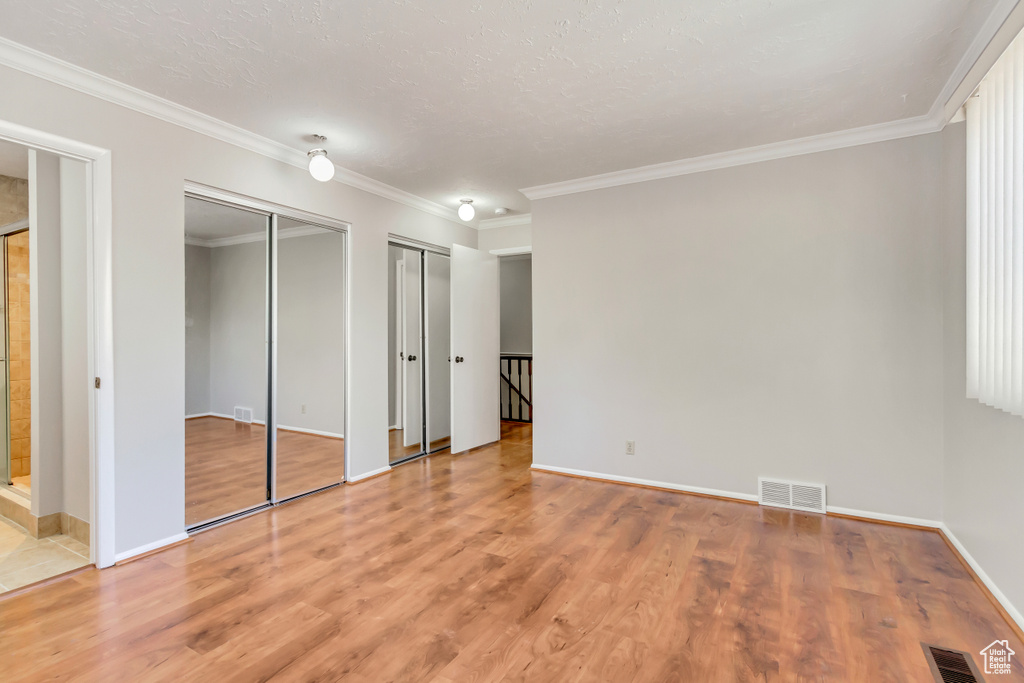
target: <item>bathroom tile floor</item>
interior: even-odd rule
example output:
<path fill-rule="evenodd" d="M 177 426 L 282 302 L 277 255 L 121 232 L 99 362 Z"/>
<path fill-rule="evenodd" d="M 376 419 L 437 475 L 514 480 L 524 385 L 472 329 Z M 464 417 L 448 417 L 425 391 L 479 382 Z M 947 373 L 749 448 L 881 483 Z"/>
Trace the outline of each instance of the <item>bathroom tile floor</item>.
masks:
<path fill-rule="evenodd" d="M 26 531 L 0 517 L 0 594 L 89 564 L 89 547 L 63 534 L 41 539 L 32 538 Z"/>

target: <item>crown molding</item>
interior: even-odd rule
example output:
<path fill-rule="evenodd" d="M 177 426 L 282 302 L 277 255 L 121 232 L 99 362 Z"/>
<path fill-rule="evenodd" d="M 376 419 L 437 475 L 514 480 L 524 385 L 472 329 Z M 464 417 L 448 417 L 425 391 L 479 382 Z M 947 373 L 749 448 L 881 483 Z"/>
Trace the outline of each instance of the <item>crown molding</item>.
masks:
<path fill-rule="evenodd" d="M 6 39 L 0 37 L 0 64 L 71 89 L 222 141 L 296 167 L 305 168 L 308 160 L 306 152 L 292 148 L 205 114 Z M 336 165 L 335 181 L 460 224 L 455 210 Z"/>
<path fill-rule="evenodd" d="M 1018 6 L 1019 0 L 1000 0 L 988 17 L 940 91 L 926 115 L 852 129 L 641 167 L 526 188 L 519 191 L 531 200 L 541 199 L 731 167 L 885 141 L 941 131 L 977 85 L 965 81 L 981 58 L 987 51 L 996 52 L 991 61 L 995 61 L 1006 47 L 991 44 L 1014 13 L 1024 14 L 1024 3 Z M 1008 45 L 1018 30 L 1013 30 L 1005 41 Z M 978 82 L 988 71 L 990 63 L 977 78 Z M 967 88 L 960 102 L 956 101 Z"/>
<path fill-rule="evenodd" d="M 490 219 L 480 220 L 477 227 L 480 230 L 508 227 L 524 225 L 530 225 L 532 221 L 532 214 L 523 214 L 521 215 L 507 216 L 494 218 Z"/>
<path fill-rule="evenodd" d="M 529 200 L 535 200 L 661 179 L 849 147 L 936 132 L 943 128 L 944 123 L 939 117 L 921 116 L 896 121 L 747 148 L 586 177 L 578 179 L 525 188 L 520 190 Z"/>
<path fill-rule="evenodd" d="M 1001 0 L 993 10 L 956 67 L 933 105 L 930 114 L 943 117 L 947 123 L 954 119 L 962 106 L 970 97 L 991 68 L 1024 26 L 1024 4 L 1016 0 Z"/>

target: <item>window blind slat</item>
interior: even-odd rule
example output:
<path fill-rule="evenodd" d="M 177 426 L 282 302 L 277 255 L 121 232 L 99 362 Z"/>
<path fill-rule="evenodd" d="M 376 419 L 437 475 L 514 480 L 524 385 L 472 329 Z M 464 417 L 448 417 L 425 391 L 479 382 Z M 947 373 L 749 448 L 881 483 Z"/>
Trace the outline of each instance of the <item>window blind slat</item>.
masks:
<path fill-rule="evenodd" d="M 967 340 L 967 394 L 985 404 L 1024 416 L 1024 41 L 1018 37 L 982 82 L 977 94 L 967 105 Z"/>

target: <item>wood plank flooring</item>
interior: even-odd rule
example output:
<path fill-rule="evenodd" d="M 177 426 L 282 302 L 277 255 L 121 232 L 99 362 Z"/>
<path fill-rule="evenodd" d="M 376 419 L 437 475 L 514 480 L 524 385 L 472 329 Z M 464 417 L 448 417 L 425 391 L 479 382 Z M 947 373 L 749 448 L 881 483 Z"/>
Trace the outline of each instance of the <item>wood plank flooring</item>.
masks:
<path fill-rule="evenodd" d="M 322 493 L 197 535 L 192 542 L 120 567 L 83 573 L 0 602 L 0 646 L 3 681 L 68 680 L 111 681 L 459 681 L 932 681 L 919 643 L 923 641 L 975 653 L 998 637 L 1022 654 L 1024 648 L 936 533 L 531 472 L 531 425 L 505 424 L 502 442 L 454 457 L 445 452 L 398 467 L 390 475 Z M 990 677 L 990 682 L 1024 680 L 1018 659 L 1010 676 Z"/>
<path fill-rule="evenodd" d="M 267 475 L 266 430 L 264 426 L 242 423 L 215 417 L 204 417 L 186 420 L 186 526 L 191 526 L 266 502 Z M 278 498 L 285 498 L 340 482 L 344 479 L 344 440 L 278 429 L 277 456 Z"/>

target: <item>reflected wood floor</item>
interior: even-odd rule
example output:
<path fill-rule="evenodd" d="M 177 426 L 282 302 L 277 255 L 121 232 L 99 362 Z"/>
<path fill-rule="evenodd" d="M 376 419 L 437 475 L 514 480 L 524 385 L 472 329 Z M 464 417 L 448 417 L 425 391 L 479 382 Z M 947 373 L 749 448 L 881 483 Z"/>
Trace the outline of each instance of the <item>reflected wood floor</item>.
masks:
<path fill-rule="evenodd" d="M 89 571 L 0 602 L 0 637 L 4 680 L 203 681 L 483 681 L 931 681 L 919 643 L 923 641 L 976 653 L 998 637 L 1020 653 L 1024 648 L 936 533 L 531 472 L 530 425 L 505 425 L 502 442 L 457 456 L 445 453 L 414 461 L 385 476 L 332 490 L 196 535 L 194 541 L 111 570 Z M 999 681 L 1023 680 L 1018 660 L 1012 673 Z"/>
<path fill-rule="evenodd" d="M 392 463 L 410 456 L 418 454 L 422 451 L 421 445 L 403 446 L 404 436 L 404 430 L 398 429 L 391 429 L 389 432 L 389 462 Z"/>
<path fill-rule="evenodd" d="M 265 427 L 214 417 L 204 417 L 186 420 L 186 526 L 191 526 L 266 502 L 267 466 Z M 344 476 L 344 440 L 284 430 L 278 428 L 277 458 L 278 498 L 285 498 L 343 481 Z"/>

